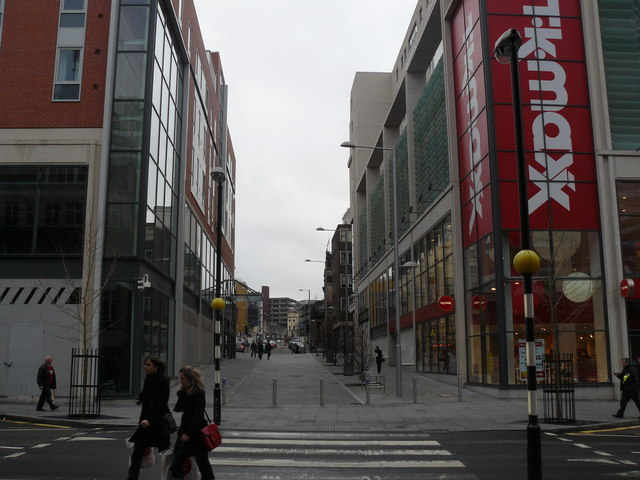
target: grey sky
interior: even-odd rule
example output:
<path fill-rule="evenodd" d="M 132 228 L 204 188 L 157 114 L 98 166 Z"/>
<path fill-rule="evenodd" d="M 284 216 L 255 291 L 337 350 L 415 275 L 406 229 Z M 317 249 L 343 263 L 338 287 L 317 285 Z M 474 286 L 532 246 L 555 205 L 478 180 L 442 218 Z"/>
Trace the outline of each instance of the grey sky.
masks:
<path fill-rule="evenodd" d="M 311 289 L 311 298 L 322 298 L 322 263 L 305 263 L 306 258 L 321 260 L 333 232 L 316 232 L 316 227 L 336 228 L 349 205 L 347 151 L 338 144 L 348 139 L 350 89 L 356 71 L 391 71 L 417 1 L 409 0 L 195 0 L 206 49 L 220 52 L 226 81 L 229 86 L 229 127 L 237 159 L 236 218 L 236 276 L 258 291 L 262 285 L 270 285 L 272 297 L 285 296 L 301 300 L 308 296 L 298 289 Z"/>

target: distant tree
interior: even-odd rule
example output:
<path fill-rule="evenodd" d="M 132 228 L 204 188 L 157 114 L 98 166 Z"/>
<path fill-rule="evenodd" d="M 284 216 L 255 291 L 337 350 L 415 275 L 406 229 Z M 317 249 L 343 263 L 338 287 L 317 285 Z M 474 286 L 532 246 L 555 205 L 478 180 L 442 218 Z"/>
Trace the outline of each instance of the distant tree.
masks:
<path fill-rule="evenodd" d="M 370 337 L 367 330 L 364 325 L 354 322 L 353 329 L 353 339 L 354 351 L 353 355 L 354 365 L 354 373 L 357 373 L 360 379 L 364 380 L 364 372 L 368 371 L 371 366 L 373 357 L 373 350 L 372 352 Z"/>

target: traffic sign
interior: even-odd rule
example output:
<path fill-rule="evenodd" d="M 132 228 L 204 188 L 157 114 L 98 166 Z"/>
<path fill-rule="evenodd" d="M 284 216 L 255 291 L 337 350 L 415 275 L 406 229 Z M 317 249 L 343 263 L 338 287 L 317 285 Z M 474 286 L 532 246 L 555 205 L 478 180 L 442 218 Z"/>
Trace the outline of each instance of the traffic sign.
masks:
<path fill-rule="evenodd" d="M 446 296 L 441 296 L 438 300 L 438 304 L 441 310 L 445 311 L 446 312 L 451 311 L 454 307 L 454 299 L 450 296 L 444 295 Z"/>

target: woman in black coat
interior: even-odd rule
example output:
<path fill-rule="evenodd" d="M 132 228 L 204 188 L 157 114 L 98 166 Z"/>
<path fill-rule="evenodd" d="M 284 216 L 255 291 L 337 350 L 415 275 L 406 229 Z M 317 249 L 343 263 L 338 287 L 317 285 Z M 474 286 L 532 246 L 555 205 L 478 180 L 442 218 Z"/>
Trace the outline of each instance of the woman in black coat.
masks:
<path fill-rule="evenodd" d="M 193 456 L 196 460 L 201 476 L 203 480 L 211 480 L 215 478 L 208 456 L 208 451 L 201 438 L 201 429 L 207 425 L 204 415 L 206 404 L 204 385 L 201 373 L 196 369 L 189 366 L 185 366 L 180 369 L 179 377 L 182 388 L 177 392 L 178 398 L 174 411 L 182 413 L 180 425 L 177 433 L 178 437 L 174 449 L 174 454 L 171 466 L 172 476 L 179 479 L 183 478 L 183 466 L 185 458 Z"/>
<path fill-rule="evenodd" d="M 137 403 L 142 405 L 138 427 L 129 441 L 134 443 L 127 480 L 137 480 L 141 463 L 145 450 L 150 447 L 157 447 L 159 452 L 170 448 L 170 438 L 163 428 L 162 424 L 164 415 L 170 412 L 168 405 L 170 389 L 169 381 L 165 374 L 166 368 L 165 363 L 157 357 L 150 356 L 144 359 L 143 369 L 146 375 L 143 388 L 139 395 Z"/>

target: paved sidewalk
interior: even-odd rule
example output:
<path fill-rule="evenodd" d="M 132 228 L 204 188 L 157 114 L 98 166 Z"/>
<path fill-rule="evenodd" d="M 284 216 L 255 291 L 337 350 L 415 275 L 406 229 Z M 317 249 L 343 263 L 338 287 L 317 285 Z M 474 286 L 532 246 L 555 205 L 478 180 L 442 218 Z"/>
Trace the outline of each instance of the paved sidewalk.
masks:
<path fill-rule="evenodd" d="M 344 376 L 340 365 L 327 364 L 322 357 L 314 354 L 291 354 L 286 347 L 276 348 L 270 359 L 251 358 L 249 353 L 238 353 L 236 359 L 223 361 L 222 374 L 226 381 L 221 428 L 225 430 L 319 431 L 458 431 L 525 430 L 527 418 L 527 401 L 523 399 L 497 399 L 463 387 L 460 401 L 458 386 L 435 380 L 414 372 L 408 367 L 403 370 L 403 397 L 395 396 L 395 368 L 385 366 L 386 392 L 379 388 L 371 388 L 370 404 L 366 405 L 365 391 L 355 376 Z M 60 399 L 61 408 L 55 412 L 35 412 L 35 397 L 29 402 L 0 398 L 0 418 L 6 418 L 62 425 L 134 428 L 137 423 L 140 410 L 133 399 L 105 399 L 102 404 L 102 416 L 97 419 L 68 419 L 64 398 Z M 576 400 L 576 416 L 581 429 L 589 425 L 617 425 L 640 424 L 633 405 L 628 406 L 628 419 L 616 420 L 610 415 L 618 408 L 615 401 L 594 401 Z M 211 364 L 201 367 L 206 380 L 208 405 L 211 410 L 214 370 Z M 553 431 L 576 427 L 565 425 L 542 424 L 542 430 Z M 324 379 L 324 405 L 320 405 L 320 378 Z M 417 379 L 417 403 L 413 403 L 413 377 Z M 173 382 L 170 406 L 174 405 L 177 382 Z M 277 393 L 274 406 L 273 378 L 277 379 Z M 540 420 L 543 406 L 539 400 Z"/>

